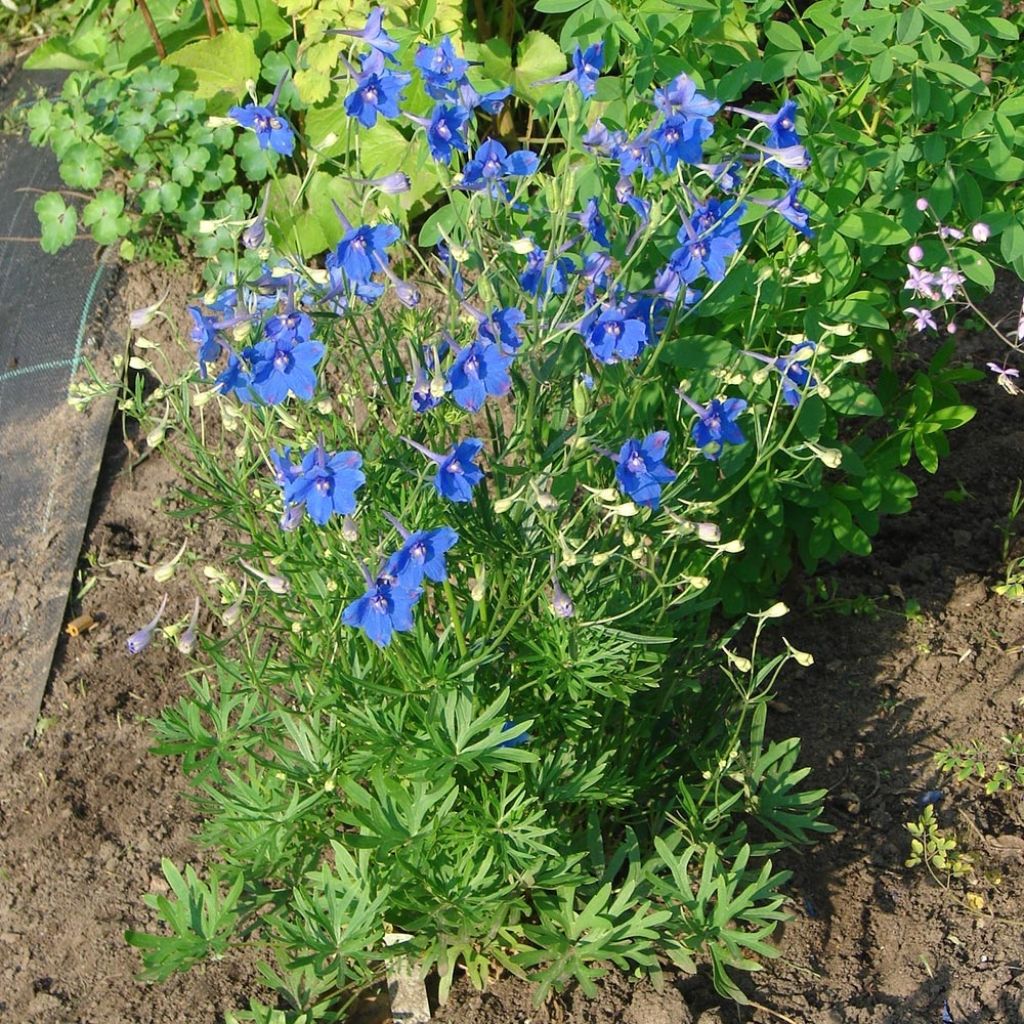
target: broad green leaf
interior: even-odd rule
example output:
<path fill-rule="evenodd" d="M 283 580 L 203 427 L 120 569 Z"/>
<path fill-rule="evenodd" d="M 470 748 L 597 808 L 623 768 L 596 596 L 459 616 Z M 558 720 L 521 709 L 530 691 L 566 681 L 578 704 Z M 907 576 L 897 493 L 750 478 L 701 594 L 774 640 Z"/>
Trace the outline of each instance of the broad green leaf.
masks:
<path fill-rule="evenodd" d="M 543 32 L 531 31 L 521 41 L 517 50 L 517 63 L 513 76 L 513 85 L 517 92 L 528 95 L 536 92 L 535 83 L 561 74 L 566 68 L 566 59 L 557 42 Z"/>
<path fill-rule="evenodd" d="M 122 216 L 124 207 L 123 196 L 107 188 L 83 208 L 82 223 L 91 228 L 94 239 L 99 245 L 110 245 L 127 232 L 130 223 L 127 217 Z"/>
<path fill-rule="evenodd" d="M 260 63 L 249 35 L 232 28 L 223 31 L 214 37 L 196 41 L 171 54 L 165 59 L 165 63 L 191 72 L 194 76 L 193 94 L 202 99 L 210 99 L 223 91 L 235 99 L 245 93 L 247 81 L 259 79 Z"/>
<path fill-rule="evenodd" d="M 865 385 L 857 381 L 845 380 L 836 385 L 825 400 L 829 406 L 844 415 L 853 416 L 868 416 L 877 417 L 883 415 L 883 407 L 876 395 Z"/>
<path fill-rule="evenodd" d="M 875 245 L 887 246 L 907 243 L 910 238 L 909 232 L 890 215 L 870 210 L 854 210 L 847 214 L 838 224 L 838 231 L 849 238 Z"/>

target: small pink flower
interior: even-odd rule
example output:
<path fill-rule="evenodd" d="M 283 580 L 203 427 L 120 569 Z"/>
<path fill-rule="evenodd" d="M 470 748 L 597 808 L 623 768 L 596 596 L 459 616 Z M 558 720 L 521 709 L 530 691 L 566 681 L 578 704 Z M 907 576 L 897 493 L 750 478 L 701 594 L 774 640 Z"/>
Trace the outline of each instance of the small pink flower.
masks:
<path fill-rule="evenodd" d="M 982 243 L 988 240 L 991 235 L 991 229 L 989 225 L 983 222 L 978 222 L 971 227 L 971 235 L 974 241 Z"/>
<path fill-rule="evenodd" d="M 964 233 L 960 229 L 948 226 L 939 225 L 938 232 L 941 239 L 950 239 L 959 240 L 964 237 Z"/>
<path fill-rule="evenodd" d="M 1009 395 L 1017 395 L 1022 393 L 1020 387 L 1016 384 L 1015 379 L 1019 377 L 1019 371 L 1015 368 L 993 362 L 987 362 L 987 368 L 997 375 L 997 384 L 1005 390 Z"/>
<path fill-rule="evenodd" d="M 965 279 L 964 275 L 948 267 L 943 266 L 940 270 L 938 276 L 938 283 L 944 299 L 949 300 L 953 298 Z"/>
<path fill-rule="evenodd" d="M 907 264 L 908 277 L 904 285 L 905 289 L 913 292 L 916 297 L 922 297 L 935 301 L 939 297 L 935 287 L 938 282 L 935 274 L 912 265 Z"/>
<path fill-rule="evenodd" d="M 920 263 L 924 256 L 924 249 L 919 245 L 913 245 L 908 252 L 908 257 L 912 263 Z"/>
<path fill-rule="evenodd" d="M 916 200 L 916 207 L 919 211 L 923 212 L 929 208 L 929 204 L 927 198 L 921 197 Z"/>

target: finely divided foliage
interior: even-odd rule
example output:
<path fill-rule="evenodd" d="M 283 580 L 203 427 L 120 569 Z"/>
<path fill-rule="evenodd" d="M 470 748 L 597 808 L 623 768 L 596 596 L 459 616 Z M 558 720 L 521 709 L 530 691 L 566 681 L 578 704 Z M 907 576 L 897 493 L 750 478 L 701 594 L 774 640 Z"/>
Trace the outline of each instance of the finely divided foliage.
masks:
<path fill-rule="evenodd" d="M 227 631 L 199 641 L 206 661 L 190 694 L 158 720 L 159 750 L 181 756 L 206 816 L 203 836 L 218 856 L 206 879 L 164 865 L 174 898 L 150 897 L 171 934 L 129 934 L 156 979 L 245 940 L 267 950 L 262 974 L 287 1010 L 254 1004 L 234 1020 L 308 1022 L 336 1012 L 344 993 L 379 976 L 388 957 L 409 955 L 440 972 L 442 995 L 460 970 L 480 985 L 498 968 L 538 980 L 538 997 L 574 978 L 589 993 L 608 964 L 642 974 L 709 961 L 716 987 L 741 999 L 734 972 L 757 969 L 786 899 L 770 855 L 818 833 L 821 792 L 803 789 L 797 742 L 766 739 L 766 707 L 776 675 L 797 652 L 778 636 L 765 653 L 766 606 L 796 550 L 806 563 L 869 545 L 880 513 L 904 507 L 913 487 L 903 472 L 913 444 L 939 444 L 944 430 L 968 418 L 942 351 L 930 367 L 930 402 L 897 408 L 878 438 L 843 421 L 883 411 L 858 372 L 870 355 L 856 335 L 869 303 L 810 304 L 822 280 L 816 203 L 801 204 L 810 136 L 791 97 L 756 111 L 721 105 L 711 84 L 674 72 L 616 119 L 598 106 L 609 52 L 602 42 L 574 47 L 570 70 L 523 84 L 547 133 L 523 141 L 498 126 L 505 97 L 450 37 L 401 46 L 376 7 L 362 23 L 335 25 L 344 95 L 334 112 L 337 135 L 356 133 L 363 151 L 397 123 L 436 176 L 433 207 L 414 241 L 395 222 L 409 179 L 392 165 L 343 164 L 324 253 L 298 253 L 283 185 L 250 225 L 248 252 L 191 311 L 197 372 L 175 386 L 188 452 L 190 511 L 224 520 L 253 587 L 218 569 Z M 276 109 L 284 78 L 269 101 L 230 108 L 232 122 L 276 154 L 316 150 Z M 231 444 L 213 452 L 188 411 L 220 417 Z M 918 269 L 915 288 L 925 296 L 960 286 Z M 133 652 L 148 644 L 157 619 L 130 640 Z M 734 625 L 712 627 L 724 607 Z"/>

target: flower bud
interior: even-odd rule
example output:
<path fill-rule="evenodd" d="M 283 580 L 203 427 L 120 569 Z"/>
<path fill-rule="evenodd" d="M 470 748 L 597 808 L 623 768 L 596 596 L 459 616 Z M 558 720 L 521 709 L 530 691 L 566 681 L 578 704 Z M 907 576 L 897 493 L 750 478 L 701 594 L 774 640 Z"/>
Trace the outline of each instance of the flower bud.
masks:
<path fill-rule="evenodd" d="M 737 538 L 720 546 L 718 550 L 727 553 L 738 553 L 744 551 L 745 545 L 742 539 Z"/>
<path fill-rule="evenodd" d="M 553 581 L 553 596 L 551 604 L 552 609 L 556 615 L 561 618 L 570 618 L 574 616 L 575 610 L 573 602 L 562 589 L 556 577 Z"/>
<path fill-rule="evenodd" d="M 242 610 L 241 601 L 238 600 L 226 609 L 222 614 L 221 618 L 225 626 L 230 627 L 234 626 L 240 619 Z"/>
<path fill-rule="evenodd" d="M 532 239 L 526 238 L 519 238 L 509 242 L 509 246 L 517 255 L 530 255 L 535 249 L 535 243 Z"/>
<path fill-rule="evenodd" d="M 841 465 L 843 456 L 841 451 L 837 449 L 820 446 L 812 442 L 807 442 L 807 446 L 813 453 L 827 468 L 836 469 Z"/>
<path fill-rule="evenodd" d="M 946 332 L 951 335 L 956 333 L 958 328 L 955 322 L 951 321 L 946 325 Z"/>
<path fill-rule="evenodd" d="M 601 552 L 592 556 L 592 564 L 598 567 L 605 564 L 611 559 L 613 552 Z"/>
<path fill-rule="evenodd" d="M 778 618 L 784 616 L 789 613 L 789 608 L 785 603 L 780 601 L 774 604 L 764 611 L 758 614 L 754 614 L 753 617 L 764 619 Z"/>
<path fill-rule="evenodd" d="M 912 263 L 920 263 L 924 256 L 924 249 L 919 245 L 914 244 L 908 251 L 908 257 Z"/>
<path fill-rule="evenodd" d="M 730 664 L 740 672 L 745 673 L 749 673 L 752 669 L 752 664 L 749 659 L 734 653 L 727 648 L 723 648 L 723 652 Z"/>
<path fill-rule="evenodd" d="M 482 573 L 481 578 L 472 580 L 470 594 L 472 600 L 479 603 L 484 600 L 486 593 L 486 587 L 485 580 Z"/>
<path fill-rule="evenodd" d="M 710 581 L 708 577 L 701 575 L 683 577 L 687 585 L 696 590 L 703 590 L 709 585 Z"/>
<path fill-rule="evenodd" d="M 791 645 L 787 639 L 783 638 L 786 644 L 789 655 L 800 665 L 804 667 L 809 667 L 814 664 L 814 659 L 811 653 L 798 650 Z"/>
<path fill-rule="evenodd" d="M 179 639 L 177 645 L 179 652 L 186 655 L 190 655 L 193 651 L 195 647 L 197 636 L 197 623 L 200 606 L 200 600 L 198 596 L 195 599 L 193 611 L 188 627 Z"/>
<path fill-rule="evenodd" d="M 974 241 L 982 243 L 988 240 L 991 234 L 991 229 L 989 225 L 983 222 L 978 222 L 971 227 L 971 235 Z"/>
<path fill-rule="evenodd" d="M 919 197 L 916 201 L 915 205 L 918 211 L 925 212 L 929 207 L 929 203 L 927 199 L 923 197 Z"/>
<path fill-rule="evenodd" d="M 350 543 L 356 542 L 359 536 L 358 527 L 354 519 L 351 515 L 344 515 L 342 525 L 342 536 L 344 540 Z"/>
<path fill-rule="evenodd" d="M 635 542 L 635 536 L 628 526 L 623 533 L 623 542 L 625 546 L 632 547 Z"/>
<path fill-rule="evenodd" d="M 536 490 L 536 499 L 538 507 L 543 511 L 548 512 L 556 512 L 559 508 L 559 503 L 549 491 Z"/>
<path fill-rule="evenodd" d="M 127 641 L 128 652 L 133 655 L 141 652 L 151 642 L 152 636 L 167 605 L 168 597 L 165 593 L 155 617 L 145 626 L 131 635 Z"/>
<path fill-rule="evenodd" d="M 720 542 L 721 536 L 721 531 L 719 525 L 709 522 L 704 522 L 697 524 L 696 530 L 698 538 L 703 542 L 716 544 Z"/>

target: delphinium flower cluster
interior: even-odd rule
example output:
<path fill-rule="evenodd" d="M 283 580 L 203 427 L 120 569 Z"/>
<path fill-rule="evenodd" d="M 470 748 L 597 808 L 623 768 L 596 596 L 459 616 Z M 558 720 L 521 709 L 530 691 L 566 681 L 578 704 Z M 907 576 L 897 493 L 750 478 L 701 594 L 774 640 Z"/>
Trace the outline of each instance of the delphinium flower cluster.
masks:
<path fill-rule="evenodd" d="M 364 139 L 389 121 L 434 162 L 438 198 L 416 241 L 404 237 L 381 197 L 400 195 L 409 180 L 394 166 L 372 179 L 342 175 L 364 191 L 363 204 L 337 202 L 335 243 L 316 260 L 297 258 L 265 200 L 247 230 L 248 258 L 189 310 L 198 374 L 182 385 L 203 416 L 215 410 L 232 439 L 232 459 L 218 461 L 195 436 L 195 491 L 205 511 L 240 526 L 238 544 L 248 591 L 217 569 L 229 638 L 210 643 L 215 658 L 255 620 L 274 643 L 252 674 L 252 700 L 272 706 L 256 759 L 238 747 L 250 767 L 220 779 L 227 814 L 251 774 L 267 814 L 241 839 L 236 813 L 215 829 L 230 861 L 263 878 L 303 878 L 328 859 L 351 892 L 368 894 L 363 920 L 414 933 L 412 952 L 451 976 L 457 958 L 478 965 L 510 949 L 524 968 L 539 965 L 569 932 L 554 919 L 568 886 L 582 901 L 596 871 L 580 862 L 586 821 L 612 838 L 633 829 L 652 861 L 644 897 L 622 905 L 654 938 L 633 931 L 623 962 L 639 963 L 660 947 L 689 962 L 678 936 L 692 933 L 694 914 L 676 883 L 678 831 L 646 810 L 653 793 L 669 813 L 690 813 L 680 786 L 697 785 L 706 803 L 736 759 L 767 679 L 737 654 L 725 661 L 751 677 L 704 690 L 697 677 L 724 659 L 708 625 L 727 565 L 744 547 L 750 509 L 733 509 L 749 480 L 783 459 L 792 480 L 839 457 L 817 444 L 829 382 L 846 367 L 800 311 L 781 323 L 728 313 L 814 236 L 799 174 L 810 165 L 791 99 L 769 112 L 724 107 L 685 72 L 658 87 L 624 125 L 595 106 L 605 55 L 601 42 L 578 47 L 566 73 L 527 86 L 552 96 L 545 137 L 524 140 L 496 132 L 510 90 L 483 78 L 450 38 L 398 47 L 375 8 L 364 25 L 343 29 L 337 133 Z M 233 111 L 238 124 L 281 152 L 304 144 L 271 100 Z M 610 951 L 600 944 L 554 975 L 582 978 Z M 167 716 L 167 740 L 195 727 L 189 715 Z M 744 959 L 729 943 L 708 942 L 727 965 Z M 819 427 L 796 430 L 805 409 L 816 401 Z M 330 964 L 362 962 L 331 942 Z M 725 314 L 733 336 L 719 340 L 707 332 Z M 772 918 L 775 894 L 751 902 Z M 299 946 L 290 917 L 284 947 Z M 258 920 L 269 930 L 284 904 Z"/>

